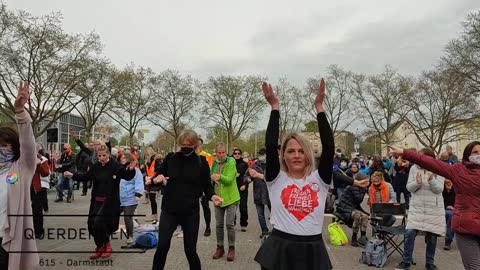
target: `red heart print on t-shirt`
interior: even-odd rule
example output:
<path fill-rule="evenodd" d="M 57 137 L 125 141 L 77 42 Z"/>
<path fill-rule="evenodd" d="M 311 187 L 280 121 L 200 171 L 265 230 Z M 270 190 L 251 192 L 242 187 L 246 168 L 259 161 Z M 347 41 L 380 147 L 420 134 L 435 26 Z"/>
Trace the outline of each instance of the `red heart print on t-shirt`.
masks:
<path fill-rule="evenodd" d="M 292 184 L 284 188 L 281 193 L 281 199 L 285 208 L 286 208 L 289 213 L 291 213 L 299 222 L 311 213 L 313 213 L 314 209 L 319 206 L 318 199 L 318 193 L 312 189 L 309 184 L 305 185 L 301 190 L 296 185 Z"/>

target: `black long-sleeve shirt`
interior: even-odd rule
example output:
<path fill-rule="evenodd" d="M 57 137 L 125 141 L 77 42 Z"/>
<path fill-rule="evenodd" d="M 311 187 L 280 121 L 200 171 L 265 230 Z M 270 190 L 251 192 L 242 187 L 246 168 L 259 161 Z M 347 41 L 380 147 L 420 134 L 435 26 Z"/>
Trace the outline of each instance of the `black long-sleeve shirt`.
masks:
<path fill-rule="evenodd" d="M 169 178 L 165 187 L 162 202 L 162 210 L 172 213 L 191 213 L 192 209 L 198 211 L 199 207 L 199 199 L 204 192 L 206 197 L 210 199 L 214 194 L 214 190 L 211 182 L 209 165 L 205 157 L 194 154 L 186 156 L 181 153 L 169 153 L 161 165 L 155 176 L 162 175 Z"/>
<path fill-rule="evenodd" d="M 317 114 L 317 119 L 322 147 L 322 152 L 318 164 L 318 172 L 321 178 L 326 184 L 330 184 L 332 180 L 334 149 L 334 140 L 333 133 L 324 112 L 322 112 Z M 267 155 L 267 159 L 266 174 L 265 178 L 267 182 L 271 182 L 276 178 L 280 171 L 280 162 L 277 150 L 279 135 L 279 125 L 280 115 L 278 110 L 272 110 L 270 116 L 269 122 L 267 127 L 265 143 Z"/>

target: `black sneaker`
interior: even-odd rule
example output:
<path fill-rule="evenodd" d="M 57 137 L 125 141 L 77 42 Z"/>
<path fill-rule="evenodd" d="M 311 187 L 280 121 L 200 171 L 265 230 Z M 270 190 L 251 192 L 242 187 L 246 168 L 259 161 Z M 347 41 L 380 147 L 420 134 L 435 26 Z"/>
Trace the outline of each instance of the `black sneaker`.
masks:
<path fill-rule="evenodd" d="M 438 268 L 433 264 L 426 264 L 425 267 L 426 269 L 431 270 L 438 270 Z"/>
<path fill-rule="evenodd" d="M 402 262 L 394 268 L 396 269 L 394 270 L 408 270 L 410 268 L 411 264 L 409 263 Z"/>
<path fill-rule="evenodd" d="M 63 198 L 57 198 L 57 199 L 53 201 L 55 202 L 62 202 L 63 200 Z"/>
<path fill-rule="evenodd" d="M 71 198 L 67 198 L 67 203 L 71 203 L 72 201 L 72 199 Z"/>
<path fill-rule="evenodd" d="M 356 247 L 360 246 L 358 244 L 357 236 L 356 235 L 352 235 L 351 244 L 351 246 Z"/>
<path fill-rule="evenodd" d="M 207 237 L 211 235 L 211 229 L 210 228 L 206 228 L 204 234 L 204 236 L 208 236 Z"/>

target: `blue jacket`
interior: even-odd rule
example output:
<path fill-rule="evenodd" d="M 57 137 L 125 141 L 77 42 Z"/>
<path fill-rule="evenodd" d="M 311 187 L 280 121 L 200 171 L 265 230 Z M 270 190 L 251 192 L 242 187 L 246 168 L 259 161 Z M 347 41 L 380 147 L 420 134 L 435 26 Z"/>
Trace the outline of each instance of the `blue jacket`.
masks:
<path fill-rule="evenodd" d="M 120 200 L 121 206 L 128 206 L 137 205 L 137 203 L 135 199 L 136 196 L 141 196 L 144 192 L 144 186 L 143 177 L 141 171 L 137 168 L 135 169 L 136 173 L 133 179 L 129 181 L 127 181 L 123 179 L 121 179 L 120 184 Z"/>

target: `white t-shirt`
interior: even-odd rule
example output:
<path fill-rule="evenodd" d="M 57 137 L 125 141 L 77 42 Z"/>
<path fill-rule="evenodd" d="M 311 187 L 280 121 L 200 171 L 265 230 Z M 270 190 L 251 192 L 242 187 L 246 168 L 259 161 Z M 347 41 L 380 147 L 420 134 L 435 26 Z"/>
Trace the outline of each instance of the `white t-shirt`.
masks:
<path fill-rule="evenodd" d="M 329 186 L 320 178 L 317 169 L 304 179 L 292 179 L 282 170 L 275 180 L 267 183 L 272 208 L 271 219 L 274 228 L 280 231 L 295 235 L 314 235 L 321 234 L 323 225 L 325 204 Z"/>
<path fill-rule="evenodd" d="M 6 172 L 0 174 L 0 238 L 3 238 L 4 234 L 4 227 L 7 217 L 7 185 L 6 178 L 9 171 L 8 169 Z"/>

